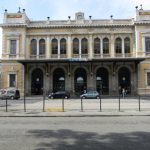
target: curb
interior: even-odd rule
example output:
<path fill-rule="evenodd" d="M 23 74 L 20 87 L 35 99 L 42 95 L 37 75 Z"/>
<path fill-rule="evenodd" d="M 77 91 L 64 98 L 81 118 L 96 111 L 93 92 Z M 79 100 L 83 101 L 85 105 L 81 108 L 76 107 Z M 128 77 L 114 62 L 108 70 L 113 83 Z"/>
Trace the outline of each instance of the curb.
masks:
<path fill-rule="evenodd" d="M 5 112 L 7 113 L 0 114 L 0 117 L 120 117 L 135 116 L 150 116 L 150 112 L 136 112 L 132 113 L 128 112 L 115 112 L 117 113 L 109 112 L 111 113 L 107 112 L 100 112 L 94 113 L 84 112 L 86 113 L 82 112 L 78 112 L 72 113 L 66 112 L 68 113 L 62 112 L 57 113 L 59 112 L 54 113 L 56 112 L 49 113 L 41 112 L 35 112 L 38 114 L 29 113 L 31 112 L 27 113 L 23 113 L 21 114 L 15 113 L 11 113 Z"/>

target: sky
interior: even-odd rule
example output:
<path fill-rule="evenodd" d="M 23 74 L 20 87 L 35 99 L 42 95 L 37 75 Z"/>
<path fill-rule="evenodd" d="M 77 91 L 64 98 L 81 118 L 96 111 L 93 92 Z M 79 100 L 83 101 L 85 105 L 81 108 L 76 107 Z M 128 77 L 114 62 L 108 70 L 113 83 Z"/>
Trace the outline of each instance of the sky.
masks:
<path fill-rule="evenodd" d="M 129 19 L 134 17 L 135 13 L 135 6 L 137 6 L 140 8 L 141 3 L 142 5 L 144 10 L 150 10 L 150 0 L 0 0 L 0 24 L 3 22 L 3 18 L 4 10 L 7 9 L 9 13 L 13 13 L 18 11 L 18 7 L 21 7 L 21 10 L 24 9 L 26 10 L 26 13 L 29 19 L 34 20 L 46 20 L 48 16 L 52 20 L 64 20 L 68 19 L 68 16 L 71 16 L 71 19 L 75 19 L 75 13 L 80 11 L 85 13 L 85 18 L 88 19 L 88 16 L 92 16 L 92 19 L 109 19 L 112 14 L 114 19 Z M 2 31 L 0 28 L 0 57 L 1 59 L 2 43 Z"/>

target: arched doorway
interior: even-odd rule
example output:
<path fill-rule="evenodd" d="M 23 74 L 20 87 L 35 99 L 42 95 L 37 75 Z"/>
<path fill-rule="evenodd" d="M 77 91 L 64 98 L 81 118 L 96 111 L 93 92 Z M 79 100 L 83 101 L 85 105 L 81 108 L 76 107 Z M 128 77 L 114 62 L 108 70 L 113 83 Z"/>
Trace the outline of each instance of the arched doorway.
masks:
<path fill-rule="evenodd" d="M 123 67 L 119 69 L 118 74 L 118 80 L 119 86 L 118 84 L 119 88 L 120 91 L 118 92 L 121 94 L 122 93 L 122 89 L 125 89 L 126 93 L 129 94 L 131 93 L 131 74 L 129 69 L 125 67 Z"/>
<path fill-rule="evenodd" d="M 109 74 L 107 70 L 108 69 L 103 68 L 99 68 L 96 73 L 96 90 L 102 94 L 104 95 L 108 95 L 109 93 Z"/>
<path fill-rule="evenodd" d="M 66 90 L 65 89 L 65 73 L 63 69 L 59 68 L 57 68 L 53 73 L 53 92 L 62 91 Z"/>
<path fill-rule="evenodd" d="M 43 94 L 43 72 L 40 68 L 36 68 L 38 69 L 33 70 L 31 76 L 31 95 L 39 95 Z"/>
<path fill-rule="evenodd" d="M 87 75 L 85 69 L 81 68 L 80 68 L 76 69 L 76 70 L 74 74 L 74 83 L 75 93 L 78 95 L 84 92 L 84 90 L 87 90 Z"/>

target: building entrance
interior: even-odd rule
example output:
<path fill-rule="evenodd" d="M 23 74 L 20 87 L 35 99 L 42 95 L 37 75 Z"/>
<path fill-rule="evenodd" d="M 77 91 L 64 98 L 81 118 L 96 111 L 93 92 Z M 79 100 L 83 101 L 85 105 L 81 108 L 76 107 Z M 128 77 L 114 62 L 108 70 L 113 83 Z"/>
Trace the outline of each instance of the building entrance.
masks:
<path fill-rule="evenodd" d="M 124 67 L 123 67 L 119 69 L 118 76 L 119 82 L 118 80 L 119 85 L 119 89 L 121 91 L 119 91 L 121 95 L 123 88 L 125 90 L 126 94 L 130 94 L 131 92 L 131 74 L 128 68 Z"/>
<path fill-rule="evenodd" d="M 43 93 L 43 73 L 41 69 L 37 68 L 38 69 L 33 70 L 31 77 L 31 95 L 42 95 Z"/>
<path fill-rule="evenodd" d="M 109 94 L 109 80 L 108 73 L 107 69 L 103 68 L 99 68 L 96 73 L 96 89 L 99 93 L 100 91 L 100 94 L 107 95 Z"/>
<path fill-rule="evenodd" d="M 53 73 L 53 92 L 62 91 L 66 90 L 65 89 L 65 74 L 63 69 L 60 68 L 56 69 Z"/>
<path fill-rule="evenodd" d="M 76 69 L 74 76 L 74 84 L 75 94 L 80 95 L 82 93 L 86 92 L 87 88 L 87 75 L 85 69 L 81 68 L 77 68 L 79 69 Z"/>

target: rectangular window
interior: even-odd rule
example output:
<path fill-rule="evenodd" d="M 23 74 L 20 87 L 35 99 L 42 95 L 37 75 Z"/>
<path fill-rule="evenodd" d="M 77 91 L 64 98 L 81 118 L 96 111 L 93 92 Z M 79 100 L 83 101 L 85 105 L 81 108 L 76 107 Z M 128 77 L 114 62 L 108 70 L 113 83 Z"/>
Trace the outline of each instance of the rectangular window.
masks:
<path fill-rule="evenodd" d="M 147 72 L 147 85 L 150 86 L 150 72 Z"/>
<path fill-rule="evenodd" d="M 150 53 L 150 37 L 145 37 L 145 51 L 148 53 Z"/>
<path fill-rule="evenodd" d="M 16 40 L 10 40 L 10 54 L 12 55 L 16 55 L 17 44 Z"/>
<path fill-rule="evenodd" d="M 16 74 L 9 74 L 9 87 L 15 87 L 16 85 Z"/>

